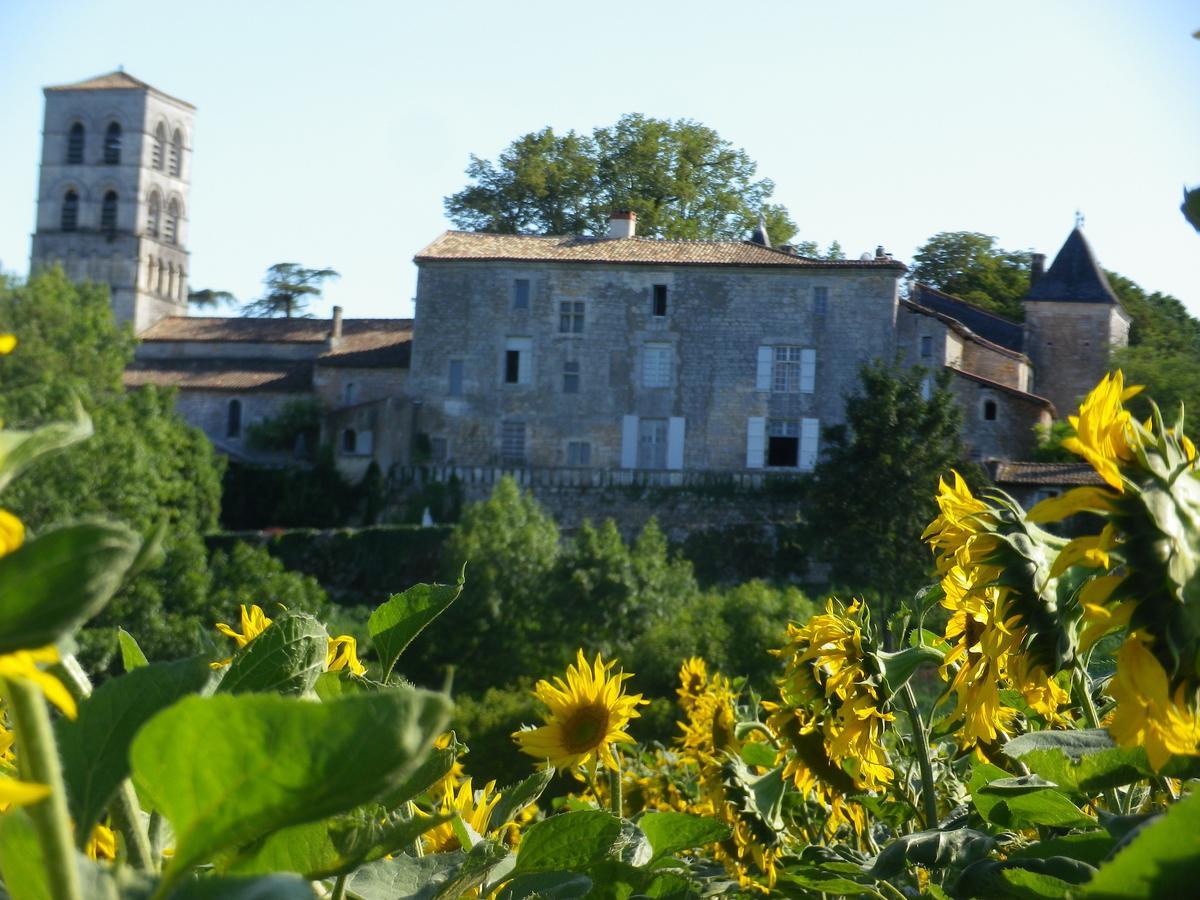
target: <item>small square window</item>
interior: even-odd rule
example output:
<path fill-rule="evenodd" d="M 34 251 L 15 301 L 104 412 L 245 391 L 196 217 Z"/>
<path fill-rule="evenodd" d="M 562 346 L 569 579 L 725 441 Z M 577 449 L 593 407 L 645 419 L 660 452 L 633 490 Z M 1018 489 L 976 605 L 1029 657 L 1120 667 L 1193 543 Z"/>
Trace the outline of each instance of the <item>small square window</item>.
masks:
<path fill-rule="evenodd" d="M 829 291 L 828 287 L 820 286 L 813 288 L 813 307 L 815 315 L 826 315 L 828 307 L 828 297 Z"/>
<path fill-rule="evenodd" d="M 584 323 L 585 305 L 584 301 L 565 300 L 560 302 L 560 333 L 568 333 L 577 334 L 584 332 Z"/>
<path fill-rule="evenodd" d="M 513 300 L 512 307 L 514 311 L 528 311 L 530 303 L 530 283 L 529 279 L 514 279 Z"/>
<path fill-rule="evenodd" d="M 526 426 L 524 422 L 503 422 L 501 428 L 501 458 L 502 464 L 511 465 L 523 465 L 525 461 L 526 435 Z"/>
<path fill-rule="evenodd" d="M 580 441 L 570 441 L 567 445 L 567 466 L 586 466 L 590 465 L 590 453 L 591 447 L 590 442 Z"/>
<path fill-rule="evenodd" d="M 448 386 L 448 394 L 455 397 L 462 396 L 464 392 L 464 361 L 460 359 L 451 359 L 449 363 Z"/>
<path fill-rule="evenodd" d="M 580 385 L 580 362 L 569 360 L 564 362 L 563 371 L 563 393 L 568 394 L 575 394 L 579 393 Z"/>
<path fill-rule="evenodd" d="M 658 317 L 665 317 L 667 313 L 667 299 L 668 287 L 664 284 L 655 284 L 653 287 L 653 316 Z"/>

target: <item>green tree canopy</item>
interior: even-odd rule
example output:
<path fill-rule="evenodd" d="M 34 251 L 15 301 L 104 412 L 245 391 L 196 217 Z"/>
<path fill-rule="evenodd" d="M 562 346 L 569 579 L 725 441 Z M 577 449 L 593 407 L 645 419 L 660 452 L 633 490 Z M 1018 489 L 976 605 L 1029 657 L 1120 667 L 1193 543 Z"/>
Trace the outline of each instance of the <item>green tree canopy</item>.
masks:
<path fill-rule="evenodd" d="M 307 308 L 311 300 L 321 295 L 323 282 L 338 278 L 340 274 L 331 268 L 310 269 L 294 262 L 272 264 L 264 278 L 264 296 L 243 305 L 242 314 L 249 317 L 303 317 L 308 315 Z"/>
<path fill-rule="evenodd" d="M 446 214 L 457 227 L 471 230 L 510 233 L 605 235 L 610 211 L 631 210 L 638 214 L 638 235 L 670 239 L 744 239 L 764 214 L 771 240 L 777 244 L 790 240 L 797 231 L 785 208 L 768 202 L 775 188 L 771 179 L 755 179 L 757 166 L 747 153 L 721 138 L 714 130 L 692 120 L 659 119 L 628 113 L 611 126 L 596 127 L 590 135 L 570 131 L 560 136 L 550 127 L 518 137 L 494 162 L 472 156 L 466 172 L 471 184 L 445 199 Z"/>
<path fill-rule="evenodd" d="M 802 509 L 812 556 L 830 566 L 830 583 L 857 593 L 876 593 L 887 612 L 929 580 L 932 556 L 919 539 L 924 528 L 936 514 L 935 495 L 939 478 L 955 467 L 971 480 L 960 435 L 961 409 L 947 388 L 950 375 L 944 372 L 936 378 L 921 368 L 898 370 L 878 362 L 862 367 L 860 391 L 846 398 L 846 425 L 827 428 L 823 435 L 824 449 Z"/>
<path fill-rule="evenodd" d="M 1019 299 L 1028 291 L 1032 253 L 1025 251 L 1008 251 L 997 247 L 995 237 L 976 232 L 941 232 L 928 239 L 914 254 L 914 264 L 910 277 L 912 281 L 926 284 L 980 307 L 1023 321 L 1024 311 Z"/>

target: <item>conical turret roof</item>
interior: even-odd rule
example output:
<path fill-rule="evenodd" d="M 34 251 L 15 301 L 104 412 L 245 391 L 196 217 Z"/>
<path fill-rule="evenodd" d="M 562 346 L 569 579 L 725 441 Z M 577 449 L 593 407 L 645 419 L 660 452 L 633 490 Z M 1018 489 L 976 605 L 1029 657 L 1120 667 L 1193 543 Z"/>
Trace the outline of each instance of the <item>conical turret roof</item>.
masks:
<path fill-rule="evenodd" d="M 1045 301 L 1120 304 L 1101 268 L 1097 263 L 1090 247 L 1080 228 L 1076 227 L 1072 231 L 1047 272 L 1032 286 L 1023 299 L 1027 301 Z"/>

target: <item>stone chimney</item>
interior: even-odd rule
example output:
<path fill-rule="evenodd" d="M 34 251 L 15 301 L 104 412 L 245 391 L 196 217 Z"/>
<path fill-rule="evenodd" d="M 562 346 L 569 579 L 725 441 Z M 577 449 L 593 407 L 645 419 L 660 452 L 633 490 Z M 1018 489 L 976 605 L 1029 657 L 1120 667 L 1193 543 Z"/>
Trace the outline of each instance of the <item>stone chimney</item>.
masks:
<path fill-rule="evenodd" d="M 889 254 L 882 245 L 877 245 L 874 256 L 875 260 L 884 260 L 892 258 Z"/>
<path fill-rule="evenodd" d="M 337 345 L 342 337 L 343 331 L 343 307 L 335 305 L 332 309 L 332 313 L 331 328 L 328 339 L 328 343 L 331 348 Z"/>
<path fill-rule="evenodd" d="M 636 236 L 636 213 L 632 211 L 615 211 L 610 214 L 609 227 L 607 237 L 613 239 L 631 238 Z"/>
<path fill-rule="evenodd" d="M 1032 253 L 1031 258 L 1030 287 L 1032 288 L 1043 276 L 1045 268 L 1046 255 L 1041 253 Z"/>

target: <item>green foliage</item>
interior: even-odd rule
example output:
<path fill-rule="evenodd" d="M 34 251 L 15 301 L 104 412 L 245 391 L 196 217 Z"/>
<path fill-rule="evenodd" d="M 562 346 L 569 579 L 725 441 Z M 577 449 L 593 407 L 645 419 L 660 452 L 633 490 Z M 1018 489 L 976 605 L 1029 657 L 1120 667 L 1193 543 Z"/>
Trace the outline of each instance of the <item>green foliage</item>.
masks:
<path fill-rule="evenodd" d="M 217 688 L 218 692 L 234 694 L 270 692 L 286 695 L 305 695 L 314 689 L 317 680 L 325 670 L 329 636 L 322 624 L 312 617 L 304 614 L 287 611 L 273 616 L 273 624 L 261 635 L 252 641 L 237 653 Z"/>
<path fill-rule="evenodd" d="M 1062 441 L 1074 434 L 1074 430 L 1066 420 L 1055 420 L 1049 426 L 1035 425 L 1038 444 L 1032 456 L 1034 461 L 1043 462 L 1079 462 L 1079 457 L 1062 447 Z"/>
<path fill-rule="evenodd" d="M 307 317 L 306 309 L 311 300 L 321 295 L 323 282 L 329 279 L 336 279 L 340 274 L 331 268 L 311 269 L 295 263 L 276 263 L 268 269 L 263 281 L 264 295 L 243 305 L 242 314 L 249 317 Z"/>
<path fill-rule="evenodd" d="M 256 547 L 241 541 L 234 541 L 227 550 L 214 551 L 210 563 L 212 577 L 208 607 L 211 613 L 235 618 L 240 604 L 256 604 L 266 609 L 281 606 L 294 611 L 308 612 L 323 617 L 330 611 L 325 591 L 314 577 L 285 568 L 283 563 L 261 547 Z"/>
<path fill-rule="evenodd" d="M 420 584 L 392 597 L 371 614 L 368 625 L 372 641 L 380 660 L 382 675 L 385 682 L 398 659 L 420 632 L 447 609 L 462 593 L 462 577 L 454 586 Z"/>
<path fill-rule="evenodd" d="M 797 231 L 783 206 L 767 202 L 775 187 L 769 179 L 755 179 L 756 165 L 743 150 L 735 148 L 711 129 L 693 120 L 665 120 L 627 113 L 611 126 L 595 128 L 590 135 L 556 134 L 550 127 L 521 136 L 502 152 L 496 163 L 473 156 L 466 172 L 471 182 L 465 189 L 445 199 L 446 214 L 457 227 L 489 232 L 605 235 L 611 211 L 636 211 L 638 236 L 672 239 L 746 239 L 763 213 L 773 243 L 787 242 Z"/>
<path fill-rule="evenodd" d="M 1133 840 L 1122 847 L 1110 861 L 1101 866 L 1095 877 L 1081 893 L 1086 898 L 1150 897 L 1185 896 L 1193 891 L 1200 873 L 1200 793 L 1194 793 L 1168 809 L 1164 815 L 1153 820 L 1136 834 Z"/>
<path fill-rule="evenodd" d="M 1027 251 L 1009 251 L 996 247 L 996 237 L 974 232 L 942 232 L 931 237 L 913 254 L 914 265 L 910 275 L 912 281 L 926 284 L 958 297 L 976 306 L 1019 320 L 1024 320 L 1024 310 L 1020 301 L 1027 291 L 1030 283 L 1031 253 Z"/>
<path fill-rule="evenodd" d="M 456 703 L 452 725 L 457 736 L 472 749 L 464 761 L 465 768 L 481 782 L 494 780 L 501 784 L 515 783 L 526 777 L 529 770 L 529 757 L 520 751 L 510 736 L 525 724 L 539 721 L 539 705 L 527 687 L 491 687 L 476 696 L 456 692 Z"/>
<path fill-rule="evenodd" d="M 301 398 L 286 402 L 274 417 L 249 424 L 246 430 L 247 445 L 255 449 L 293 454 L 302 441 L 308 458 L 314 457 L 318 445 L 323 411 L 322 403 L 317 398 Z"/>
<path fill-rule="evenodd" d="M 220 522 L 226 529 L 239 529 L 315 527 L 323 528 L 340 527 L 350 524 L 361 504 L 360 492 L 338 472 L 331 447 L 318 448 L 314 465 L 308 469 L 264 467 L 233 462 L 229 464 L 224 480 Z"/>
<path fill-rule="evenodd" d="M 929 374 L 918 368 L 898 371 L 878 362 L 862 367 L 860 392 L 846 398 L 846 425 L 824 430 L 824 452 L 816 468 L 803 511 L 812 555 L 830 564 L 830 581 L 858 593 L 874 593 L 882 599 L 886 616 L 898 600 L 909 597 L 926 582 L 931 563 L 928 550 L 918 537 L 937 512 L 934 498 L 939 478 L 955 467 L 972 481 L 960 435 L 961 409 L 948 388 L 949 373 L 940 373 L 927 400 L 922 395 Z"/>
<path fill-rule="evenodd" d="M 1185 188 L 1183 194 L 1183 201 L 1180 208 L 1186 220 L 1200 233 L 1200 187 L 1189 189 Z"/>

